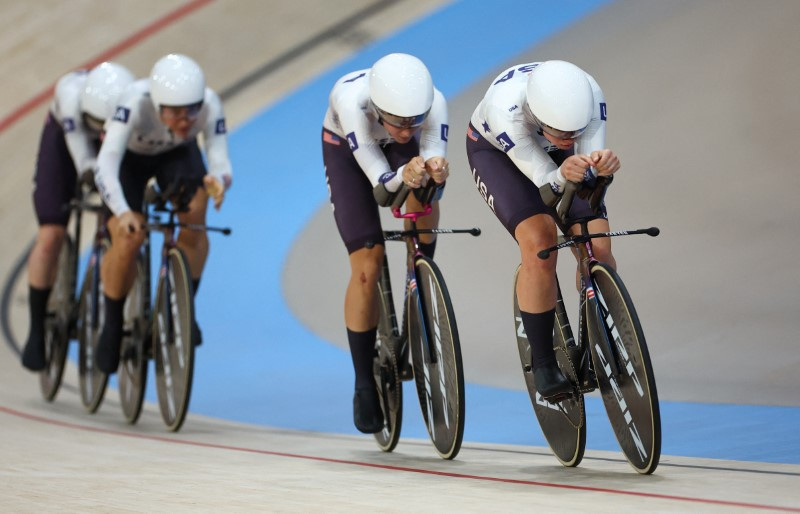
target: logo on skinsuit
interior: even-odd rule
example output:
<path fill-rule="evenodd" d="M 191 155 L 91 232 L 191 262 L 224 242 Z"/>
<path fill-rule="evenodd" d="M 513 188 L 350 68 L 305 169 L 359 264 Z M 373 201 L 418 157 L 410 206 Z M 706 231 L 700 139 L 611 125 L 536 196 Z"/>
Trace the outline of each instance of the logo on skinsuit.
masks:
<path fill-rule="evenodd" d="M 123 123 L 127 123 L 129 119 L 130 109 L 121 106 L 117 107 L 117 108 L 113 117 L 113 120 L 122 122 Z"/>
<path fill-rule="evenodd" d="M 225 134 L 226 132 L 226 127 L 225 120 L 226 119 L 222 118 L 217 120 L 215 129 L 215 133 L 218 134 Z"/>
<path fill-rule="evenodd" d="M 62 122 L 62 124 L 64 132 L 70 132 L 75 130 L 75 123 L 73 118 L 64 118 Z"/>
<path fill-rule="evenodd" d="M 507 134 L 506 132 L 503 132 L 495 138 L 502 147 L 503 151 L 507 153 L 509 150 L 515 146 L 515 144 Z"/>
<path fill-rule="evenodd" d="M 346 134 L 346 138 L 350 147 L 351 151 L 354 151 L 358 149 L 358 144 L 354 132 L 353 132 Z"/>
<path fill-rule="evenodd" d="M 449 129 L 449 125 L 445 124 L 441 124 L 441 139 L 444 141 L 448 141 Z"/>
<path fill-rule="evenodd" d="M 323 133 L 323 141 L 326 143 L 338 146 L 340 145 L 340 138 L 335 135 L 326 131 L 324 132 Z"/>

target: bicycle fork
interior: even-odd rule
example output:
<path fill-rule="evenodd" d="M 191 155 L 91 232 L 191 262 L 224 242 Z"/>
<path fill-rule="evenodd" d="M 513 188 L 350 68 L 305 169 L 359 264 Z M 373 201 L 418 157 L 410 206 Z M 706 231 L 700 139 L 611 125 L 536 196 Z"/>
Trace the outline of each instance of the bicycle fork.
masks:
<path fill-rule="evenodd" d="M 438 306 L 434 298 L 431 306 L 434 310 L 433 315 L 433 324 L 426 316 L 427 310 L 424 295 L 419 290 L 416 271 L 413 267 L 409 267 L 407 294 L 413 294 L 417 297 L 414 308 L 417 309 L 423 353 L 422 357 L 423 363 L 424 380 L 427 398 L 428 426 L 430 434 L 435 440 L 436 426 L 433 404 L 435 400 L 434 395 L 434 385 L 438 385 L 438 394 L 442 407 L 442 412 L 447 412 L 449 400 L 444 380 L 445 369 L 438 368 L 438 383 L 434 384 L 430 373 L 431 366 L 435 366 L 439 362 L 438 355 L 441 351 L 441 337 L 438 324 Z M 450 417 L 444 414 L 443 419 L 446 431 L 450 429 Z M 434 284 L 423 284 L 423 288 L 433 288 Z"/>

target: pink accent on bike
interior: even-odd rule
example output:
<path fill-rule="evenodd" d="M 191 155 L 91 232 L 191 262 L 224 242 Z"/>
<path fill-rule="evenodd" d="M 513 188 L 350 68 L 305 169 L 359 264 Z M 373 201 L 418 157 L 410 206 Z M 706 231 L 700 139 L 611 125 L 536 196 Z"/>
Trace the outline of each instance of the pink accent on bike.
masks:
<path fill-rule="evenodd" d="M 424 210 L 422 211 L 410 212 L 402 213 L 400 208 L 392 208 L 392 212 L 395 218 L 410 219 L 415 222 L 420 218 L 426 216 L 430 214 L 432 210 L 432 206 L 429 204 L 424 206 Z"/>

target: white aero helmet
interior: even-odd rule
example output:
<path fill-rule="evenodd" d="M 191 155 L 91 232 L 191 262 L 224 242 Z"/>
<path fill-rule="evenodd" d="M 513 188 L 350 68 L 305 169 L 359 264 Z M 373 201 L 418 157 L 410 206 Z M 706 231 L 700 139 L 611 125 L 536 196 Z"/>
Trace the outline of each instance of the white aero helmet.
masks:
<path fill-rule="evenodd" d="M 113 115 L 120 95 L 125 88 L 136 79 L 126 67 L 113 62 L 103 62 L 91 70 L 88 74 L 80 98 L 81 111 L 85 114 L 84 119 L 93 129 L 100 130 L 104 121 Z"/>
<path fill-rule="evenodd" d="M 151 98 L 157 110 L 164 106 L 189 106 L 202 103 L 205 95 L 205 80 L 203 71 L 195 61 L 183 54 L 168 54 L 157 61 L 153 67 L 150 76 L 150 92 Z"/>
<path fill-rule="evenodd" d="M 385 56 L 378 60 L 371 68 L 369 78 L 369 90 L 370 98 L 381 119 L 394 126 L 401 128 L 418 127 L 424 122 L 433 102 L 433 84 L 431 76 L 427 68 L 422 61 L 411 55 L 400 53 L 393 53 Z"/>
<path fill-rule="evenodd" d="M 579 136 L 586 128 L 591 120 L 594 104 L 592 88 L 584 72 L 573 64 L 563 61 L 545 61 L 532 70 L 528 78 L 526 95 L 528 107 L 543 131 L 561 139 L 573 139 Z"/>

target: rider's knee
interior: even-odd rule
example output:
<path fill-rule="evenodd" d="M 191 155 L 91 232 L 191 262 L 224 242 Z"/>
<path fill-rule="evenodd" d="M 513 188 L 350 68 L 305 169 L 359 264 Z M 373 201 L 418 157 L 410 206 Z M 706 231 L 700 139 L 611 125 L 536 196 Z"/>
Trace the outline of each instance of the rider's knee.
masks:
<path fill-rule="evenodd" d="M 542 250 L 546 249 L 555 244 L 556 238 L 555 230 L 544 230 L 535 230 L 517 231 L 517 237 L 522 257 L 522 262 L 524 267 L 533 272 L 555 272 L 556 266 L 556 253 L 554 252 L 546 259 L 539 258 L 538 253 Z"/>
<path fill-rule="evenodd" d="M 196 249 L 208 248 L 209 243 L 208 237 L 205 231 L 185 229 L 179 232 L 178 239 L 181 244 Z"/>
<path fill-rule="evenodd" d="M 383 253 L 379 251 L 375 251 L 376 247 L 369 251 L 364 252 L 355 259 L 353 259 L 351 265 L 352 277 L 356 278 L 361 282 L 365 284 L 371 284 L 376 283 L 381 273 L 383 264 Z"/>
<path fill-rule="evenodd" d="M 609 264 L 616 269 L 616 262 L 611 250 L 610 240 L 606 238 L 607 239 L 596 239 L 593 243 L 593 254 L 598 261 Z"/>
<path fill-rule="evenodd" d="M 65 228 L 60 226 L 44 226 L 39 229 L 37 240 L 37 244 L 43 253 L 56 254 L 59 252 L 65 238 Z"/>
<path fill-rule="evenodd" d="M 139 230 L 139 231 L 127 233 L 123 235 L 112 238 L 112 246 L 121 254 L 127 256 L 135 256 L 139 250 L 144 241 L 145 234 L 144 231 Z"/>

